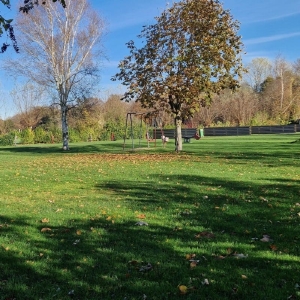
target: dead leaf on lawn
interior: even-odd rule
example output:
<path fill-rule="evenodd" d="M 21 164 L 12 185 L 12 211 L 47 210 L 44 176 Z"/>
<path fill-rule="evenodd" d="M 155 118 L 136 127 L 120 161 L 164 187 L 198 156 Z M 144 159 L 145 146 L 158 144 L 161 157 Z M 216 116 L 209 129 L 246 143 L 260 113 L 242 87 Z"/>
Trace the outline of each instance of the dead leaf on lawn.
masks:
<path fill-rule="evenodd" d="M 213 256 L 217 259 L 222 260 L 226 258 L 226 256 L 220 255 L 216 255 L 218 256 Z"/>
<path fill-rule="evenodd" d="M 187 260 L 190 260 L 196 257 L 196 254 L 187 254 L 186 257 Z"/>
<path fill-rule="evenodd" d="M 174 231 L 178 231 L 183 229 L 181 228 L 176 226 L 173 230 Z"/>
<path fill-rule="evenodd" d="M 260 200 L 262 200 L 263 202 L 267 202 L 269 201 L 265 198 L 261 196 L 260 198 L 259 196 Z"/>
<path fill-rule="evenodd" d="M 191 260 L 190 264 L 190 268 L 195 268 L 197 265 L 199 261 L 200 260 Z"/>
<path fill-rule="evenodd" d="M 42 227 L 41 232 L 47 232 L 52 231 L 51 228 L 43 228 Z"/>
<path fill-rule="evenodd" d="M 177 288 L 179 288 L 181 294 L 186 294 L 188 290 L 187 286 L 183 285 L 181 285 Z"/>
<path fill-rule="evenodd" d="M 270 244 L 270 248 L 272 251 L 276 251 L 278 249 L 276 245 L 272 244 L 271 246 Z"/>
<path fill-rule="evenodd" d="M 49 219 L 47 218 L 43 218 L 41 221 L 41 223 L 48 223 L 49 221 Z"/>
<path fill-rule="evenodd" d="M 144 214 L 140 214 L 136 217 L 140 219 L 145 219 L 146 217 L 146 215 Z"/>
<path fill-rule="evenodd" d="M 202 238 L 200 237 L 211 239 L 211 238 L 215 238 L 215 235 L 213 233 L 205 231 L 201 232 L 195 235 L 196 238 Z"/>

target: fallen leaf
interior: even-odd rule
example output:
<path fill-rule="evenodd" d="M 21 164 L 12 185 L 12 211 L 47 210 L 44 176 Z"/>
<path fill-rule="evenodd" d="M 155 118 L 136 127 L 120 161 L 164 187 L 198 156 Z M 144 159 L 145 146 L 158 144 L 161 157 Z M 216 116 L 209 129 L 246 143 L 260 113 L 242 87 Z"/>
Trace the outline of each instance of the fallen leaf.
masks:
<path fill-rule="evenodd" d="M 265 198 L 261 196 L 260 199 L 261 200 L 264 202 L 268 202 L 269 201 Z"/>
<path fill-rule="evenodd" d="M 272 244 L 271 246 L 270 244 L 270 248 L 272 251 L 276 251 L 278 249 L 276 245 Z"/>
<path fill-rule="evenodd" d="M 46 232 L 51 231 L 51 228 L 43 228 L 42 227 L 41 232 Z"/>
<path fill-rule="evenodd" d="M 219 256 L 215 256 L 216 259 L 218 259 L 222 260 L 226 258 L 226 256 L 220 255 Z"/>
<path fill-rule="evenodd" d="M 144 214 L 140 214 L 136 217 L 140 219 L 145 219 L 146 217 L 146 215 Z"/>
<path fill-rule="evenodd" d="M 196 238 L 202 238 L 200 237 L 211 238 L 215 238 L 215 235 L 213 233 L 205 231 L 204 231 L 202 232 L 201 232 L 195 235 Z"/>
<path fill-rule="evenodd" d="M 186 294 L 188 290 L 187 286 L 183 285 L 181 285 L 180 284 L 179 289 L 181 293 L 182 294 Z"/>
<path fill-rule="evenodd" d="M 45 218 L 41 220 L 41 223 L 48 223 L 49 221 L 49 219 L 47 218 Z"/>
<path fill-rule="evenodd" d="M 81 235 L 82 232 L 79 230 L 77 230 L 76 233 L 77 235 Z"/>
<path fill-rule="evenodd" d="M 241 275 L 242 279 L 247 279 L 247 276 L 245 275 Z"/>
<path fill-rule="evenodd" d="M 187 260 L 191 260 L 191 259 L 195 258 L 196 255 L 194 254 L 187 254 L 186 257 Z"/>
<path fill-rule="evenodd" d="M 197 262 L 200 262 L 198 261 L 194 260 L 190 262 L 190 266 L 191 268 L 195 268 L 197 266 Z"/>

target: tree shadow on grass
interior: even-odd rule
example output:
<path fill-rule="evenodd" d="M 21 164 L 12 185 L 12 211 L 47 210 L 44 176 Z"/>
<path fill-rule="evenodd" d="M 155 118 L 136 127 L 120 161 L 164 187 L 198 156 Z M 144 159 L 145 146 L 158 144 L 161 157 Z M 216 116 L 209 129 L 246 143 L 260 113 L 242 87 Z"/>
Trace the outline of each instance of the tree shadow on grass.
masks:
<path fill-rule="evenodd" d="M 91 143 L 78 143 L 70 144 L 70 150 L 66 151 L 63 150 L 60 144 L 51 145 L 53 144 L 24 145 L 19 145 L 15 147 L 0 147 L 0 152 L 20 153 L 39 154 L 64 154 L 83 153 L 87 154 L 92 153 L 108 153 L 106 152 L 115 153 L 122 153 L 122 146 L 121 142 L 102 142 L 100 143 L 95 142 Z"/>
<path fill-rule="evenodd" d="M 299 276 L 299 236 L 297 211 L 291 211 L 291 206 L 296 203 L 300 181 L 288 181 L 279 183 L 275 178 L 273 184 L 263 186 L 235 181 L 227 181 L 221 178 L 209 178 L 201 176 L 166 176 L 159 174 L 154 175 L 161 182 L 123 181 L 115 181 L 96 185 L 99 191 L 110 191 L 112 199 L 126 195 L 126 200 L 121 204 L 135 211 L 145 212 L 148 226 L 137 226 L 138 218 L 131 219 L 127 216 L 105 215 L 98 212 L 88 217 L 76 218 L 65 216 L 61 224 L 39 223 L 24 216 L 0 216 L 1 247 L 0 252 L 0 299 L 123 299 L 148 299 L 284 299 L 296 292 L 294 288 Z M 186 259 L 186 254 L 193 255 L 199 261 L 196 267 L 190 265 L 190 261 Z M 263 234 L 269 234 L 273 241 L 266 243 L 259 240 Z M 189 288 L 186 295 L 180 295 L 178 285 L 184 285 Z M 213 236 L 196 236 L 202 232 L 210 232 Z M 235 254 L 246 255 L 238 259 Z M 209 285 L 204 282 L 207 278 Z"/>

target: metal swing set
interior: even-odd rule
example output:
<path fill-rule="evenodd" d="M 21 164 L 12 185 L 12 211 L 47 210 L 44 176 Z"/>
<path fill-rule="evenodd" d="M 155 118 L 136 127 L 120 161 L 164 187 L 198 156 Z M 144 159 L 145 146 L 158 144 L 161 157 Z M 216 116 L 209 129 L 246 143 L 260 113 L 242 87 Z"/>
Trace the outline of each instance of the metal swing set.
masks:
<path fill-rule="evenodd" d="M 146 132 L 145 136 L 147 143 L 148 148 L 150 148 L 150 143 L 154 143 L 155 148 L 157 144 L 157 131 L 160 126 L 161 136 L 163 147 L 169 139 L 164 136 L 163 130 L 161 125 L 162 123 L 158 111 L 151 111 L 149 112 L 144 112 L 140 113 L 136 112 L 131 112 L 127 113 L 126 118 L 125 131 L 124 135 L 123 150 L 125 150 L 127 137 L 129 132 L 129 138 L 131 141 L 131 146 L 132 150 L 141 149 L 142 142 L 143 136 L 143 123 L 147 124 L 146 125 Z M 133 117 L 137 117 L 140 118 L 140 121 L 138 137 L 138 148 L 135 148 L 134 139 Z M 150 127 L 154 127 L 153 133 L 152 137 L 149 131 Z"/>

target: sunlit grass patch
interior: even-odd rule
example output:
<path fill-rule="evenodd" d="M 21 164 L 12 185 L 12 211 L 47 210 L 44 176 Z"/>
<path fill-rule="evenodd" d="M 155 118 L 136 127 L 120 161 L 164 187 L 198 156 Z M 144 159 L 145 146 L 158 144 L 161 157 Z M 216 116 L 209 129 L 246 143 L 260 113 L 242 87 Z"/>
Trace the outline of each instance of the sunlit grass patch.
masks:
<path fill-rule="evenodd" d="M 0 205 L 0 299 L 70 299 L 143 299 L 144 295 L 149 299 L 284 299 L 291 296 L 297 297 L 300 271 L 299 256 L 300 187 L 298 146 L 289 142 L 296 137 L 280 136 L 222 138 L 205 138 L 196 143 L 184 145 L 184 152 L 178 155 L 171 150 L 173 146 L 169 144 L 167 149 L 158 148 L 137 153 L 122 151 L 121 144 L 119 153 L 107 143 L 95 143 L 91 154 L 82 143 L 82 154 L 79 145 L 68 153 L 63 153 L 52 146 L 48 152 L 46 147 L 0 148 Z"/>

